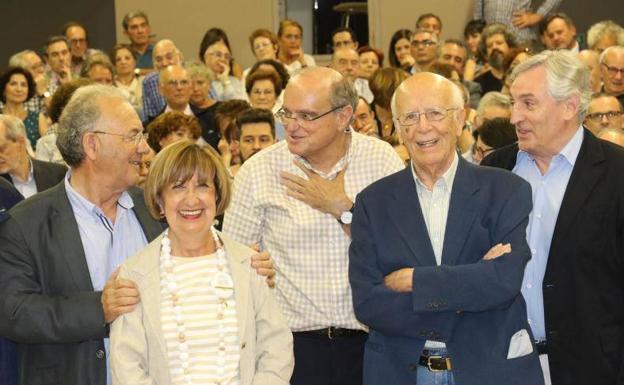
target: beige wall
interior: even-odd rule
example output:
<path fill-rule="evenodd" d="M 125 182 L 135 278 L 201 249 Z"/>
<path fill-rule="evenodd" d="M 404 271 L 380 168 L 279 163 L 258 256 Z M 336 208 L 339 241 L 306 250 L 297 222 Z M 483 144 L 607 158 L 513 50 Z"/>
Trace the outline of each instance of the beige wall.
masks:
<path fill-rule="evenodd" d="M 156 39 L 169 38 L 175 42 L 186 58 L 196 60 L 200 42 L 206 30 L 212 27 L 220 27 L 228 33 L 234 56 L 244 69 L 255 62 L 246 38 L 256 28 L 264 27 L 276 31 L 278 23 L 278 0 L 115 0 L 116 30 L 118 42 L 127 42 L 120 23 L 124 14 L 131 10 L 142 9 L 147 12 Z M 462 38 L 464 24 L 471 18 L 473 0 L 431 0 L 424 2 L 412 0 L 369 0 L 369 26 L 371 43 L 386 53 L 392 33 L 401 28 L 413 29 L 418 15 L 428 12 L 436 13 L 441 16 L 444 23 L 443 38 L 452 37 Z"/>
<path fill-rule="evenodd" d="M 116 33 L 118 42 L 128 42 L 121 25 L 122 17 L 129 11 L 140 9 L 145 11 L 150 19 L 150 24 L 156 40 L 167 38 L 173 40 L 184 55 L 186 60 L 198 60 L 199 45 L 204 34 L 209 28 L 218 27 L 226 30 L 236 60 L 245 68 L 253 64 L 254 58 L 248 43 L 248 36 L 254 29 L 264 27 L 275 31 L 278 21 L 277 1 L 272 0 L 126 0 L 115 0 Z"/>
<path fill-rule="evenodd" d="M 416 20 L 421 13 L 433 13 L 439 15 L 443 22 L 442 38 L 463 38 L 463 29 L 465 25 L 472 17 L 472 9 L 474 0 L 430 0 L 426 1 L 404 0 L 368 0 L 369 8 L 369 31 L 371 44 L 379 48 L 387 55 L 389 43 L 392 35 L 396 30 L 404 28 L 414 30 Z"/>

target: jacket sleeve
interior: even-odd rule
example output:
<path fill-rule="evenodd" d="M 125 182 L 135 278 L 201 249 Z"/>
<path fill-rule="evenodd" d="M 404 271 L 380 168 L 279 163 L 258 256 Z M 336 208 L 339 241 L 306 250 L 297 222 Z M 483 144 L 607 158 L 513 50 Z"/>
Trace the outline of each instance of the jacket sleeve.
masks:
<path fill-rule="evenodd" d="M 32 251 L 24 234 L 26 230 L 21 228 L 16 220 L 10 218 L 0 225 L 0 334 L 20 343 L 70 343 L 107 337 L 108 331 L 105 323 L 101 300 L 101 292 L 86 291 L 52 295 L 44 292 L 42 281 L 46 278 L 40 258 L 45 258 L 47 255 L 37 255 Z"/>
<path fill-rule="evenodd" d="M 110 339 L 110 361 L 113 385 L 125 385 L 129 384 L 138 385 L 155 385 L 156 381 L 149 375 L 148 348 L 146 331 L 143 325 L 143 307 L 141 301 L 132 312 L 123 314 L 116 318 L 111 326 Z M 126 278 L 126 272 L 123 264 L 120 270 L 119 277 Z"/>
<path fill-rule="evenodd" d="M 265 283 L 263 279 L 252 271 L 250 275 L 252 296 L 255 310 L 256 334 L 256 370 L 253 381 L 253 385 L 288 385 L 294 368 L 293 340 L 292 334 L 282 313 L 270 290 Z"/>
<path fill-rule="evenodd" d="M 452 266 L 447 265 L 418 267 L 414 269 L 412 296 L 414 312 L 464 311 L 479 312 L 507 306 L 520 292 L 525 266 L 530 258 L 530 252 L 526 239 L 526 229 L 532 205 L 530 184 L 520 180 L 512 195 L 508 196 L 497 216 L 497 221 L 493 225 L 492 245 L 510 243 L 513 251 L 493 260 L 480 260 L 476 263 Z"/>
<path fill-rule="evenodd" d="M 349 250 L 349 278 L 352 290 L 354 310 L 358 320 L 373 329 L 382 333 L 391 335 L 425 339 L 432 338 L 441 341 L 446 341 L 450 335 L 456 315 L 454 312 L 439 312 L 435 314 L 427 314 L 414 312 L 410 293 L 398 293 L 391 290 L 384 285 L 384 273 L 378 265 L 378 247 L 375 243 L 374 228 L 368 212 L 367 201 L 363 194 L 359 194 L 356 199 L 355 208 L 351 230 L 352 240 Z M 434 330 L 436 335 L 430 334 Z"/>

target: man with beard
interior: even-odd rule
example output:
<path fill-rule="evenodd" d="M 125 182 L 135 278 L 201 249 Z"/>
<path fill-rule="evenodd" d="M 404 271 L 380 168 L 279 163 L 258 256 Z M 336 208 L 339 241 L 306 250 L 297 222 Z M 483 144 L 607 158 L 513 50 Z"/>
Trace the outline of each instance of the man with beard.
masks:
<path fill-rule="evenodd" d="M 515 48 L 517 45 L 514 35 L 509 31 L 505 25 L 501 24 L 491 24 L 484 28 L 479 48 L 486 58 L 491 69 L 475 78 L 475 81 L 481 85 L 483 94 L 492 91 L 501 91 L 503 84 L 503 79 L 505 72 L 504 63 L 505 57 L 511 48 Z"/>
<path fill-rule="evenodd" d="M 233 175 L 237 172 L 241 165 L 255 154 L 275 143 L 275 123 L 273 115 L 269 110 L 251 108 L 240 113 L 235 121 L 239 132 L 239 149 L 242 160 L 241 164 L 232 166 L 230 170 Z"/>

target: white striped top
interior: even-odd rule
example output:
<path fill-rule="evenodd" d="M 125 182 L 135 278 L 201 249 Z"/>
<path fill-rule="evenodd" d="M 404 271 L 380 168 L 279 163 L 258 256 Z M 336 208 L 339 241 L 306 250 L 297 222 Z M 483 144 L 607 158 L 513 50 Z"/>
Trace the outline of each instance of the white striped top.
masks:
<path fill-rule="evenodd" d="M 161 323 L 166 343 L 169 370 L 172 384 L 186 384 L 179 354 L 178 344 L 181 337 L 187 341 L 189 357 L 189 371 L 193 384 L 240 384 L 239 367 L 240 354 L 238 332 L 238 324 L 234 296 L 225 301 L 225 305 L 220 304 L 220 300 L 210 285 L 212 278 L 218 271 L 216 254 L 198 257 L 172 257 L 174 264 L 173 272 L 177 286 L 178 306 L 181 306 L 185 333 L 179 333 L 173 309 L 172 297 L 161 282 Z M 224 336 L 224 348 L 220 351 L 220 344 Z M 224 271 L 228 271 L 227 263 Z"/>

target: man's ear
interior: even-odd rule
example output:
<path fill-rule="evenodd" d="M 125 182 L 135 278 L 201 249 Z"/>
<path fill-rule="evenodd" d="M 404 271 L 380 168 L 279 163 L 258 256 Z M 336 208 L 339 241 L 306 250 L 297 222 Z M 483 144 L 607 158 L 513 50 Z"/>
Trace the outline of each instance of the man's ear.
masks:
<path fill-rule="evenodd" d="M 353 119 L 354 117 L 354 112 L 353 107 L 349 104 L 339 110 L 337 114 L 339 126 L 341 131 L 351 124 L 352 117 Z"/>
<path fill-rule="evenodd" d="M 580 108 L 580 95 L 576 94 L 569 97 L 563 101 L 565 107 L 564 114 L 564 120 L 571 120 L 576 119 Z"/>
<path fill-rule="evenodd" d="M 92 132 L 86 132 L 82 138 L 82 146 L 86 157 L 92 160 L 97 158 L 98 151 L 101 144 L 96 134 Z"/>

